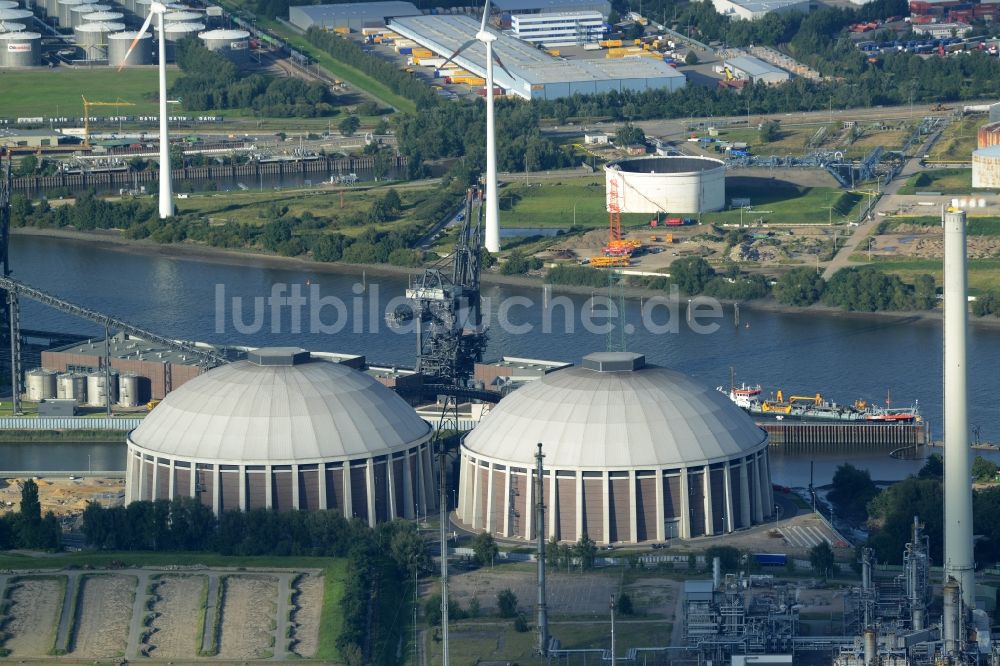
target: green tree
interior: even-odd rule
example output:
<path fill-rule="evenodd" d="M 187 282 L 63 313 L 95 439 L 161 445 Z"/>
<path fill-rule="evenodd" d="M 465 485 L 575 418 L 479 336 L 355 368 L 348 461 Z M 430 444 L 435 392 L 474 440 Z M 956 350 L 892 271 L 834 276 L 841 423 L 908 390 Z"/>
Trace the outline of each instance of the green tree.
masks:
<path fill-rule="evenodd" d="M 597 552 L 597 547 L 595 542 L 585 533 L 574 546 L 574 556 L 580 559 L 581 569 L 589 569 L 593 567 L 594 562 Z"/>
<path fill-rule="evenodd" d="M 497 604 L 500 617 L 507 618 L 511 618 L 517 616 L 517 608 L 518 600 L 515 594 L 509 589 L 504 589 L 497 594 Z"/>
<path fill-rule="evenodd" d="M 866 507 L 869 501 L 878 494 L 878 490 L 871 478 L 869 470 L 860 470 L 849 463 L 845 463 L 838 466 L 833 478 L 831 491 L 828 496 L 830 500 L 835 506 L 839 515 L 852 521 L 863 521 L 866 517 Z"/>
<path fill-rule="evenodd" d="M 358 117 L 354 115 L 349 115 L 340 121 L 338 125 L 338 129 L 342 135 L 346 137 L 353 136 L 360 127 L 360 121 Z"/>
<path fill-rule="evenodd" d="M 869 505 L 869 524 L 870 530 L 869 543 L 876 551 L 878 560 L 896 564 L 901 563 L 905 544 L 910 541 L 914 516 L 918 516 L 925 525 L 925 533 L 929 536 L 931 560 L 938 563 L 942 562 L 943 522 L 944 517 L 941 509 L 943 501 L 942 485 L 940 479 L 920 479 L 912 477 L 892 485 L 872 499 Z"/>
<path fill-rule="evenodd" d="M 810 267 L 798 267 L 792 269 L 779 279 L 773 289 L 776 300 L 786 305 L 801 306 L 808 306 L 818 301 L 822 295 L 825 287 L 825 281 L 815 269 Z"/>
<path fill-rule="evenodd" d="M 977 481 L 990 481 L 994 480 L 999 469 L 997 464 L 977 454 L 972 463 L 971 470 L 973 478 Z"/>
<path fill-rule="evenodd" d="M 943 459 L 941 454 L 935 453 L 929 456 L 924 464 L 919 471 L 917 477 L 921 479 L 941 479 L 943 476 Z"/>
<path fill-rule="evenodd" d="M 684 60 L 685 64 L 689 66 L 693 66 L 699 63 L 699 59 L 696 53 L 692 50 L 686 54 Z"/>
<path fill-rule="evenodd" d="M 429 571 L 431 562 L 427 550 L 426 542 L 419 534 L 416 526 L 412 521 L 393 521 L 394 527 L 394 533 L 390 542 L 390 551 L 391 557 L 399 569 L 407 571 L 410 576 L 415 572 L 419 574 Z"/>
<path fill-rule="evenodd" d="M 393 188 L 390 187 L 382 199 L 384 205 L 391 215 L 398 215 L 402 209 L 402 201 L 397 191 Z"/>
<path fill-rule="evenodd" d="M 710 546 L 705 553 L 706 562 L 711 562 L 717 556 L 720 560 L 720 565 L 723 572 L 735 572 L 739 571 L 741 564 L 741 553 L 737 548 L 730 546 Z"/>
<path fill-rule="evenodd" d="M 546 544 L 545 553 L 546 565 L 553 568 L 558 568 L 559 562 L 559 543 L 553 535 Z"/>
<path fill-rule="evenodd" d="M 616 145 L 620 147 L 625 147 L 633 145 L 640 145 L 645 143 L 646 139 L 644 131 L 641 127 L 635 126 L 630 123 L 616 129 L 615 137 Z"/>
<path fill-rule="evenodd" d="M 715 271 L 703 257 L 683 257 L 673 262 L 670 267 L 671 278 L 683 292 L 689 295 L 700 294 L 708 283 L 715 275 Z"/>
<path fill-rule="evenodd" d="M 19 161 L 16 173 L 20 176 L 28 176 L 33 175 L 38 168 L 38 159 L 33 155 L 29 154 L 22 157 Z"/>
<path fill-rule="evenodd" d="M 431 626 L 438 626 L 441 624 L 442 616 L 441 601 L 442 599 L 440 594 L 434 594 L 428 598 L 424 605 L 424 613 L 427 623 Z"/>
<path fill-rule="evenodd" d="M 473 542 L 473 549 L 475 560 L 482 566 L 493 563 L 499 552 L 498 546 L 493 536 L 485 531 L 481 531 L 475 538 Z"/>
<path fill-rule="evenodd" d="M 776 141 L 780 138 L 780 124 L 775 121 L 766 121 L 760 125 L 759 134 L 760 143 L 770 143 Z"/>
<path fill-rule="evenodd" d="M 634 614 L 634 607 L 630 595 L 624 592 L 617 598 L 617 610 L 621 615 L 630 616 Z"/>
<path fill-rule="evenodd" d="M 29 479 L 22 485 L 20 509 L 17 520 L 17 541 L 19 546 L 25 548 L 42 548 L 42 518 L 37 485 L 34 480 Z"/>
<path fill-rule="evenodd" d="M 811 548 L 809 555 L 809 560 L 813 570 L 821 575 L 824 581 L 828 578 L 829 574 L 833 571 L 835 564 L 834 554 L 828 542 L 822 541 Z"/>

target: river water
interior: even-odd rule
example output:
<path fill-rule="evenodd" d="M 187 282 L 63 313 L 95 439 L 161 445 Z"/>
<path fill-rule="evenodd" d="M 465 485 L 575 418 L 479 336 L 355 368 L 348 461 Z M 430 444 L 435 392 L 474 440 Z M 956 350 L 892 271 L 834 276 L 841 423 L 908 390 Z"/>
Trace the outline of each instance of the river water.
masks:
<path fill-rule="evenodd" d="M 168 336 L 237 345 L 293 345 L 315 350 L 363 354 L 372 362 L 413 365 L 415 344 L 413 333 L 389 329 L 383 316 L 407 287 L 406 277 L 344 274 L 268 267 L 250 257 L 217 261 L 146 256 L 62 239 L 16 236 L 11 239 L 11 264 L 16 278 L 67 299 Z M 847 403 L 860 397 L 883 404 L 890 394 L 893 407 L 918 404 L 935 437 L 940 437 L 942 388 L 941 369 L 942 330 L 940 322 L 916 319 L 764 312 L 743 308 L 738 326 L 733 325 L 732 310 L 727 307 L 724 319 L 697 318 L 696 322 L 718 325 L 711 334 L 692 330 L 682 308 L 673 316 L 677 332 L 654 330 L 644 324 L 642 312 L 651 310 L 649 301 L 628 300 L 626 321 L 634 330 L 624 338 L 628 350 L 644 353 L 650 362 L 671 367 L 712 386 L 729 384 L 731 368 L 738 382 L 759 383 L 769 392 L 781 387 L 787 394 L 812 395 L 819 392 L 829 399 Z M 486 285 L 483 290 L 490 327 L 489 359 L 502 355 L 578 362 L 584 354 L 609 348 L 608 335 L 586 329 L 585 320 L 601 314 L 603 306 L 588 303 L 589 296 L 546 295 L 541 288 Z M 1000 330 L 972 326 L 969 342 L 970 364 L 969 419 L 984 441 L 1000 442 Z M 26 300 L 22 305 L 22 326 L 33 329 L 82 331 L 98 336 L 103 331 L 64 314 Z M 872 477 L 887 480 L 905 477 L 920 466 L 918 461 L 890 461 L 880 454 L 860 458 L 852 454 L 852 461 L 872 468 Z M 276 285 L 299 290 L 307 300 L 297 330 L 289 307 L 273 313 L 265 300 Z M 775 483 L 799 485 L 804 471 L 808 482 L 808 459 L 775 460 Z M 809 457 L 817 461 L 817 482 L 845 458 L 842 454 Z M 668 307 L 658 305 L 647 319 L 667 330 Z M 335 297 L 343 301 L 343 311 L 325 302 Z M 233 297 L 242 297 L 242 310 L 233 305 Z M 619 346 L 622 337 L 616 333 L 610 342 Z M 256 313 L 262 325 L 253 326 Z M 254 299 L 262 300 L 255 312 Z"/>

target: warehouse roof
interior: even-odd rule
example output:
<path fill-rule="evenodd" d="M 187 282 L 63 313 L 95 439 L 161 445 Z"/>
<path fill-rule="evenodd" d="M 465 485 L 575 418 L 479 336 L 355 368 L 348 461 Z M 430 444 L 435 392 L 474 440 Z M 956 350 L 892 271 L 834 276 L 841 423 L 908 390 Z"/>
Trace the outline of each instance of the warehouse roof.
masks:
<path fill-rule="evenodd" d="M 491 0 L 491 4 L 496 11 L 509 13 L 521 11 L 542 12 L 568 11 L 597 9 L 607 16 L 610 10 L 610 3 L 605 0 Z"/>
<path fill-rule="evenodd" d="M 498 36 L 492 47 L 508 70 L 522 81 L 516 81 L 499 67 L 494 67 L 495 83 L 504 88 L 520 91 L 524 86 L 520 84 L 541 85 L 553 83 L 599 81 L 621 79 L 684 78 L 684 75 L 661 61 L 649 58 L 634 58 L 583 60 L 570 60 L 553 57 L 523 41 L 488 28 Z M 416 41 L 440 54 L 451 54 L 478 32 L 480 22 L 463 15 L 397 17 L 390 23 L 393 30 Z M 455 60 L 456 64 L 480 76 L 485 76 L 485 45 L 475 42 Z"/>
<path fill-rule="evenodd" d="M 398 0 L 386 0 L 384 1 L 358 3 L 294 6 L 290 8 L 295 14 L 303 16 L 314 25 L 332 25 L 352 19 L 361 21 L 382 20 L 388 17 L 393 17 L 419 15 L 421 11 L 411 3 Z M 297 25 L 304 29 L 309 26 Z"/>
<path fill-rule="evenodd" d="M 788 77 L 788 72 L 752 56 L 742 55 L 726 60 L 726 64 L 743 72 L 752 77 L 757 77 L 766 76 L 770 74 L 776 74 Z"/>
<path fill-rule="evenodd" d="M 802 0 L 729 0 L 732 4 L 737 5 L 755 14 L 760 14 L 770 12 L 779 11 L 785 8 L 807 3 Z"/>

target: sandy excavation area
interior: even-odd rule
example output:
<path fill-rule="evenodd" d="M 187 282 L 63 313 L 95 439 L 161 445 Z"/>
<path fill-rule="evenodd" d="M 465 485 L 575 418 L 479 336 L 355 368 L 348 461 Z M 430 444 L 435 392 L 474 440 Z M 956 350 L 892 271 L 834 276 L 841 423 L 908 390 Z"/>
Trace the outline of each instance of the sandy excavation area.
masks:
<path fill-rule="evenodd" d="M 157 659 L 188 658 L 196 656 L 199 649 L 204 626 L 199 626 L 201 618 L 201 605 L 208 579 L 204 576 L 163 576 L 156 584 L 156 594 L 158 599 L 153 606 L 153 612 L 157 614 L 150 627 L 153 633 L 147 639 L 145 648 L 149 656 Z"/>
<path fill-rule="evenodd" d="M 83 579 L 77 625 L 74 637 L 72 655 L 81 658 L 106 659 L 121 656 L 126 647 L 137 579 L 133 576 L 111 575 L 90 575 Z"/>
<path fill-rule="evenodd" d="M 225 659 L 251 659 L 268 657 L 273 651 L 277 589 L 277 580 L 271 577 L 257 576 L 231 575 L 226 578 L 222 611 L 222 619 L 219 657 Z"/>
<path fill-rule="evenodd" d="M 9 620 L 2 629 L 10 635 L 3 646 L 10 650 L 12 658 L 45 656 L 53 646 L 56 627 L 63 599 L 66 578 L 61 576 L 62 582 L 52 578 L 30 578 L 21 578 L 14 586 L 10 599 L 11 604 L 8 616 Z"/>
<path fill-rule="evenodd" d="M 318 638 L 323 597 L 324 580 L 322 576 L 306 574 L 299 578 L 296 584 L 297 595 L 295 599 L 295 606 L 292 617 L 293 627 L 294 653 L 304 657 L 310 657 L 314 655 L 318 646 Z"/>
<path fill-rule="evenodd" d="M 55 478 L 41 478 L 35 479 L 38 489 L 42 513 L 52 511 L 57 517 L 77 515 L 81 514 L 90 500 L 97 501 L 104 506 L 115 506 L 124 503 L 124 479 L 88 477 L 83 479 Z M 19 511 L 22 486 L 25 479 L 0 479 L 0 513 Z"/>

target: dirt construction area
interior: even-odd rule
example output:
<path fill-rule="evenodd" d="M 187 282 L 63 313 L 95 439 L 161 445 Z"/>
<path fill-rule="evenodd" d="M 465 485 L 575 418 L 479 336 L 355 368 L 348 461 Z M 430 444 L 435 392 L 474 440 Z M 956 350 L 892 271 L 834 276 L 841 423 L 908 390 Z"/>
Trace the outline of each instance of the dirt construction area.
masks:
<path fill-rule="evenodd" d="M 98 571 L 65 570 L 56 572 L 14 574 L 0 571 L 0 648 L 14 658 L 42 658 L 56 662 L 63 653 L 70 661 L 126 659 L 187 660 L 217 653 L 219 658 L 236 660 L 271 659 L 279 660 L 315 655 L 320 639 L 320 623 L 325 581 L 320 570 L 265 569 L 261 570 L 211 569 L 198 567 L 133 568 Z"/>
<path fill-rule="evenodd" d="M 124 499 L 124 479 L 94 477 L 82 479 L 60 478 L 36 479 L 42 514 L 51 511 L 58 517 L 81 515 L 89 501 L 97 501 L 104 507 L 120 505 Z M 0 513 L 19 511 L 22 488 L 24 479 L 9 479 L 0 479 Z"/>

